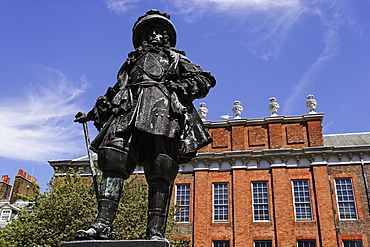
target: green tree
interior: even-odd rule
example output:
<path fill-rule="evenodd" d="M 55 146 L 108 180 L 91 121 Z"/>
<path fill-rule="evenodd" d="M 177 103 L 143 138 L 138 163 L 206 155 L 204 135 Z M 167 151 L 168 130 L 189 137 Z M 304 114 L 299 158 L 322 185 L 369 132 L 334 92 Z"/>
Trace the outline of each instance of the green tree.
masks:
<path fill-rule="evenodd" d="M 76 173 L 72 172 L 68 172 L 64 177 L 55 178 L 50 181 L 48 190 L 44 193 L 38 192 L 35 198 L 24 198 L 32 202 L 31 207 L 18 212 L 18 217 L 2 231 L 0 231 L 0 246 L 30 246 L 34 247 L 39 246 L 59 246 L 62 242 L 73 241 L 75 231 L 81 229 L 87 229 L 92 223 L 96 214 L 97 208 L 95 193 L 91 184 L 91 178 L 82 177 Z M 144 239 L 146 230 L 147 208 L 147 201 L 148 191 L 145 179 L 141 176 L 136 175 L 125 181 L 125 188 L 115 221 L 114 226 L 117 231 L 116 239 Z M 167 226 L 167 235 L 175 244 L 177 236 L 175 231 L 171 230 L 174 223 L 174 215 L 176 207 L 171 207 L 169 220 Z"/>
<path fill-rule="evenodd" d="M 44 193 L 37 192 L 36 198 L 23 198 L 28 200 L 33 203 L 27 208 L 18 212 L 18 217 L 2 231 L 0 231 L 0 246 L 59 246 L 61 242 L 69 241 L 73 239 L 74 232 L 78 229 L 89 226 L 94 218 L 95 213 L 93 209 L 96 208 L 96 201 L 92 187 L 88 178 L 69 172 L 68 172 L 65 177 L 53 179 L 49 182 L 49 189 Z"/>

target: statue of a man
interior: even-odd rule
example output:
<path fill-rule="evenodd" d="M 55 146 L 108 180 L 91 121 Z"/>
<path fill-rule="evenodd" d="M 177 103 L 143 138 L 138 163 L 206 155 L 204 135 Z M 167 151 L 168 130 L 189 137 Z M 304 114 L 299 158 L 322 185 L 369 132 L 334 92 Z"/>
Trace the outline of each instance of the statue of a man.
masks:
<path fill-rule="evenodd" d="M 111 239 L 115 236 L 112 225 L 118 206 L 124 180 L 130 176 L 137 165 L 143 165 L 149 188 L 147 234 L 147 240 L 158 240 L 165 239 L 165 225 L 170 196 L 171 188 L 178 171 L 178 165 L 189 161 L 195 156 L 198 149 L 208 144 L 212 141 L 192 103 L 194 99 L 205 97 L 216 82 L 214 77 L 186 57 L 184 52 L 174 48 L 176 41 L 176 30 L 170 19 L 170 15 L 156 10 L 150 10 L 144 15 L 138 18 L 133 28 L 133 43 L 135 51 L 130 52 L 126 61 L 118 72 L 117 82 L 114 86 L 109 88 L 104 96 L 99 97 L 93 109 L 89 113 L 79 112 L 76 116 L 75 122 L 94 121 L 94 124 L 100 132 L 91 144 L 91 149 L 98 154 L 98 166 L 102 172 L 102 178 L 98 206 L 98 213 L 94 223 L 89 229 L 77 231 L 75 235 L 76 239 Z"/>

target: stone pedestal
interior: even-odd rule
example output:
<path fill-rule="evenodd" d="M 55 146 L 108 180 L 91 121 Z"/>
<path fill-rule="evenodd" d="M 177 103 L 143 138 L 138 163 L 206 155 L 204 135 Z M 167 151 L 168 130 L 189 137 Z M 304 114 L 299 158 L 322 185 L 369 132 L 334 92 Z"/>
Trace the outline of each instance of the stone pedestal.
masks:
<path fill-rule="evenodd" d="M 61 244 L 61 247 L 168 247 L 172 246 L 166 241 L 162 240 L 88 240 L 86 241 L 77 241 L 69 242 Z"/>

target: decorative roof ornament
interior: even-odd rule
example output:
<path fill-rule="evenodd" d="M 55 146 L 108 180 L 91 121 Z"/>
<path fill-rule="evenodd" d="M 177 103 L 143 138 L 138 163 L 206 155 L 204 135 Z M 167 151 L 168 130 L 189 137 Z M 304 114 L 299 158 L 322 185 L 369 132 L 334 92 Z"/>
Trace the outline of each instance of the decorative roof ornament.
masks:
<path fill-rule="evenodd" d="M 243 110 L 243 107 L 241 106 L 241 102 L 237 100 L 238 101 L 234 101 L 234 105 L 232 109 L 233 112 L 235 116 L 234 119 L 238 119 L 242 118 L 240 117 Z"/>
<path fill-rule="evenodd" d="M 307 98 L 306 105 L 309 111 L 309 114 L 315 114 L 316 107 L 318 103 L 314 98 L 314 95 L 311 94 L 307 96 Z"/>
<path fill-rule="evenodd" d="M 202 102 L 201 101 L 198 111 L 197 111 L 202 121 L 206 121 L 206 117 L 208 113 L 208 109 L 206 107 L 206 103 Z"/>
<path fill-rule="evenodd" d="M 268 110 L 269 109 L 271 113 L 271 117 L 278 116 L 277 112 L 280 107 L 280 106 L 276 101 L 278 100 L 274 97 L 271 97 L 269 100 L 270 102 L 268 106 Z"/>

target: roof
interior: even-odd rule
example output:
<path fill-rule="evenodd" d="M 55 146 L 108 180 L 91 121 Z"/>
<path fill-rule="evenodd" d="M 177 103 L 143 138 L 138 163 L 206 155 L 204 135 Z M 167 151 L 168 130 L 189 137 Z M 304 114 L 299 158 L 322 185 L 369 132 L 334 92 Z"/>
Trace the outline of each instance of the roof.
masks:
<path fill-rule="evenodd" d="M 16 210 L 17 212 L 20 208 L 17 207 L 13 205 L 8 202 L 4 201 L 1 201 L 0 204 L 0 209 L 3 208 L 10 208 Z"/>
<path fill-rule="evenodd" d="M 11 208 L 17 211 L 24 208 L 29 205 L 33 203 L 28 201 L 23 201 L 18 199 L 17 201 L 12 204 L 9 203 L 9 201 L 0 201 L 0 208 L 6 207 Z"/>
<path fill-rule="evenodd" d="M 329 147 L 335 146 L 336 147 L 357 146 L 363 146 L 370 145 L 370 132 L 366 132 L 362 133 L 353 133 L 339 134 L 335 134 L 323 135 L 324 142 L 324 146 Z"/>
<path fill-rule="evenodd" d="M 80 157 L 76 159 L 71 160 L 74 162 L 83 161 L 89 161 L 89 157 L 87 154 L 86 156 Z M 92 153 L 92 157 L 94 161 L 95 160 L 97 159 L 97 155 L 96 153 Z"/>

